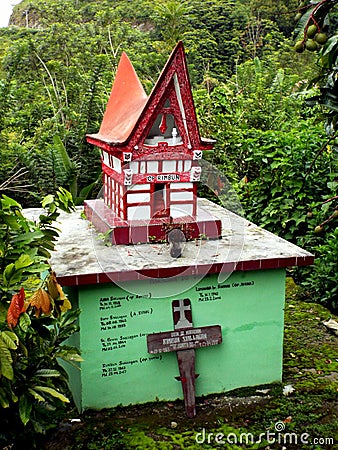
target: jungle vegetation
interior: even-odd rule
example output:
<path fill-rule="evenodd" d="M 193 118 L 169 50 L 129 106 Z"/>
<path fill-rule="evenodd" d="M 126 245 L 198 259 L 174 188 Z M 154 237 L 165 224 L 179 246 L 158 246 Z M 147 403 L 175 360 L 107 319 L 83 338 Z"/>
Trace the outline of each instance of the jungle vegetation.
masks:
<path fill-rule="evenodd" d="M 97 150 L 85 142 L 85 134 L 96 132 L 99 128 L 121 52 L 126 50 L 146 91 L 150 91 L 178 39 L 184 41 L 201 134 L 218 140 L 214 150 L 207 157 L 227 178 L 235 189 L 246 217 L 282 237 L 316 254 L 314 267 L 289 272 L 303 290 L 304 299 L 314 300 L 333 310 L 338 309 L 337 270 L 337 121 L 338 115 L 337 80 L 337 61 L 338 49 L 336 0 L 307 1 L 287 0 L 191 0 L 187 1 L 165 0 L 23 0 L 14 10 L 8 27 L 0 29 L 0 265 L 0 404 L 8 425 L 6 435 L 0 435 L 0 443 L 7 444 L 22 429 L 35 435 L 43 430 L 46 414 L 58 403 L 68 403 L 65 372 L 56 362 L 56 356 L 75 362 L 80 358 L 75 349 L 64 346 L 64 340 L 76 330 L 77 311 L 69 311 L 70 305 L 46 261 L 58 234 L 52 224 L 61 209 L 68 210 L 88 196 L 95 197 L 100 189 L 100 160 Z M 36 223 L 22 216 L 22 208 L 42 205 L 47 210 Z M 216 182 L 214 193 L 218 196 L 220 187 Z"/>
<path fill-rule="evenodd" d="M 86 143 L 84 134 L 98 131 L 121 52 L 127 52 L 147 93 L 151 89 L 176 42 L 183 39 L 186 50 L 201 134 L 217 140 L 215 151 L 206 157 L 223 172 L 235 188 L 244 209 L 246 217 L 319 256 L 314 268 L 293 272 L 294 278 L 306 284 L 307 295 L 334 308 L 338 307 L 336 277 L 332 273 L 337 253 L 336 217 L 337 213 L 337 158 L 335 129 L 337 116 L 336 73 L 335 65 L 337 49 L 335 1 L 301 2 L 290 0 L 276 2 L 269 0 L 154 1 L 24 0 L 14 8 L 9 27 L 0 30 L 0 190 L 20 202 L 24 207 L 38 205 L 43 196 L 54 193 L 61 186 L 69 190 L 79 205 L 87 195 L 94 196 L 100 187 L 100 161 L 96 149 Z M 331 80 L 331 88 L 324 85 Z"/>

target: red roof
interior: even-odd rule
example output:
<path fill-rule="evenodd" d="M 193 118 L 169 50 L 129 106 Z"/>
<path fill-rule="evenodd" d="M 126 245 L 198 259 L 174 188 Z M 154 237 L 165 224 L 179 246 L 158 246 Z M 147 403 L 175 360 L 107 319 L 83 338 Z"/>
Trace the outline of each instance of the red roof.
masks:
<path fill-rule="evenodd" d="M 110 95 L 100 128 L 99 133 L 93 136 L 99 139 L 107 142 L 116 143 L 122 143 L 126 141 L 134 127 L 147 101 L 147 96 L 129 59 L 125 52 L 123 52 L 118 66 L 114 83 Z"/>
<path fill-rule="evenodd" d="M 179 42 L 175 48 L 160 75 L 148 98 L 127 55 L 123 51 L 101 126 L 98 133 L 87 135 L 87 141 L 99 147 L 108 148 L 115 146 L 124 145 L 131 140 L 136 130 L 140 130 L 138 135 L 142 134 L 153 112 L 175 76 L 184 97 L 184 120 L 189 123 L 187 132 L 192 146 L 202 150 L 212 148 L 213 140 L 201 138 L 199 134 L 197 121 L 184 52 L 183 43 Z"/>

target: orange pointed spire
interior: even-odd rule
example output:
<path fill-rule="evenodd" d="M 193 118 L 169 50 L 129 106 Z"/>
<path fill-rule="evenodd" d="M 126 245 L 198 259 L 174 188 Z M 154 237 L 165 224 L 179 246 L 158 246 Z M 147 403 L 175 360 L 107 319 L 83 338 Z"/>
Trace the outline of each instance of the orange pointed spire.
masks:
<path fill-rule="evenodd" d="M 123 52 L 120 60 L 111 92 L 98 135 L 102 139 L 107 142 L 122 143 L 128 138 L 139 117 L 142 110 L 147 100 L 147 96 L 127 55 Z"/>

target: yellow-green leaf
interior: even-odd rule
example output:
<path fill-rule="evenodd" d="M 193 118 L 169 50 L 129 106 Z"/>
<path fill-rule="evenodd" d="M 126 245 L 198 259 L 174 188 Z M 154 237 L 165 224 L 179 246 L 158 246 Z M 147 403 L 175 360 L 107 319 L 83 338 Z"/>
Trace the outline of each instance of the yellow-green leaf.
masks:
<path fill-rule="evenodd" d="M 12 357 L 10 351 L 4 342 L 0 340 L 0 367 L 1 375 L 10 380 L 13 380 L 14 376 L 12 363 L 13 363 Z"/>
<path fill-rule="evenodd" d="M 8 331 L 2 331 L 4 332 L 0 332 L 0 337 L 7 347 L 8 348 L 12 350 L 16 350 L 18 346 L 19 342 L 19 339 L 15 333 Z"/>
<path fill-rule="evenodd" d="M 44 392 L 56 398 L 57 398 L 63 402 L 68 403 L 70 402 L 68 398 L 61 393 L 54 389 L 46 386 L 35 386 L 35 390 L 38 391 Z"/>
<path fill-rule="evenodd" d="M 30 256 L 26 254 L 22 254 L 15 262 L 15 269 L 17 270 L 30 266 L 34 262 L 30 257 Z"/>
<path fill-rule="evenodd" d="M 20 315 L 19 321 L 19 325 L 21 329 L 23 332 L 27 332 L 29 327 L 31 324 L 31 320 L 28 314 L 26 313 L 24 313 Z"/>
<path fill-rule="evenodd" d="M 61 374 L 58 370 L 50 369 L 41 369 L 35 372 L 35 376 L 42 377 L 60 377 L 61 375 Z"/>
<path fill-rule="evenodd" d="M 82 357 L 81 357 L 76 349 L 68 349 L 66 350 L 62 350 L 56 353 L 55 356 L 69 362 L 69 361 L 82 362 L 84 361 Z"/>
<path fill-rule="evenodd" d="M 5 389 L 0 388 L 0 406 L 3 408 L 8 408 L 9 406 L 9 402 L 7 398 L 7 396 L 4 390 Z"/>
<path fill-rule="evenodd" d="M 29 388 L 28 391 L 36 400 L 40 402 L 44 402 L 45 400 L 45 398 L 33 389 L 31 388 Z"/>

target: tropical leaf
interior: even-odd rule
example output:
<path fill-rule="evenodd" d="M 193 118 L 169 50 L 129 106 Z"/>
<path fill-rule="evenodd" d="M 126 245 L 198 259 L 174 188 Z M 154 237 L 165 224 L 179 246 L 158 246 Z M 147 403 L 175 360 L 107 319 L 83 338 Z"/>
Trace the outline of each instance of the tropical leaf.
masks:
<path fill-rule="evenodd" d="M 39 317 L 41 313 L 42 312 L 47 315 L 51 314 L 52 307 L 51 298 L 47 292 L 44 289 L 40 288 L 33 294 L 34 295 L 30 298 L 29 305 L 35 308 L 35 313 L 36 317 Z"/>
<path fill-rule="evenodd" d="M 13 380 L 14 376 L 13 367 L 13 361 L 12 356 L 10 351 L 6 345 L 1 339 L 0 342 L 0 374 L 9 380 Z"/>
<path fill-rule="evenodd" d="M 322 55 L 323 56 L 327 55 L 327 54 L 332 52 L 338 44 L 338 35 L 334 35 L 329 39 L 323 48 Z"/>
<path fill-rule="evenodd" d="M 41 369 L 35 372 L 35 376 L 40 377 L 60 377 L 61 375 L 62 374 L 58 371 L 53 369 Z"/>
<path fill-rule="evenodd" d="M 75 210 L 75 206 L 73 201 L 73 197 L 76 197 L 76 194 L 69 192 L 65 189 L 61 187 L 60 187 L 56 193 L 57 198 L 56 203 L 58 207 L 59 208 L 64 211 L 69 213 L 70 212 Z"/>
<path fill-rule="evenodd" d="M 54 196 L 50 194 L 46 196 L 45 196 L 41 203 L 41 206 L 44 208 L 54 202 Z"/>
<path fill-rule="evenodd" d="M 30 256 L 26 254 L 22 254 L 15 262 L 15 269 L 18 270 L 25 268 L 29 266 L 35 262 L 30 258 Z"/>
<path fill-rule="evenodd" d="M 60 358 L 68 362 L 80 362 L 84 361 L 82 357 L 80 356 L 79 352 L 76 348 L 72 347 L 64 346 L 60 346 L 59 348 L 60 350 L 55 353 L 55 356 Z"/>
<path fill-rule="evenodd" d="M 28 244 L 34 241 L 43 237 L 44 235 L 44 233 L 42 231 L 38 230 L 34 231 L 21 234 L 14 238 L 12 242 L 16 244 L 16 243 L 20 242 L 24 242 Z"/>
<path fill-rule="evenodd" d="M 8 195 L 3 194 L 2 197 L 1 201 L 6 204 L 6 207 L 14 207 L 20 209 L 22 208 L 20 204 L 10 197 L 6 196 Z"/>
<path fill-rule="evenodd" d="M 57 398 L 63 402 L 65 403 L 69 403 L 70 401 L 67 397 L 55 389 L 45 386 L 35 386 L 34 389 L 36 391 L 44 392 L 50 395 L 55 398 Z"/>
<path fill-rule="evenodd" d="M 53 299 L 54 300 L 59 300 L 61 304 L 60 306 L 60 310 L 61 312 L 65 312 L 70 309 L 71 309 L 71 304 L 70 302 L 64 293 L 62 288 L 61 286 L 57 281 L 56 276 L 54 272 L 52 272 L 49 276 L 46 283 L 47 284 L 48 292 Z"/>
<path fill-rule="evenodd" d="M 18 337 L 15 333 L 7 331 L 2 331 L 4 332 L 0 332 L 0 338 L 10 350 L 16 350 L 18 346 L 19 342 L 19 338 Z"/>
<path fill-rule="evenodd" d="M 40 394 L 33 389 L 32 388 L 28 388 L 28 392 L 34 397 L 34 399 L 40 402 L 44 402 L 45 400 L 45 398 Z"/>
<path fill-rule="evenodd" d="M 61 312 L 64 313 L 72 308 L 71 302 L 70 302 L 68 298 L 64 297 L 63 301 L 60 307 Z"/>
<path fill-rule="evenodd" d="M 18 322 L 20 316 L 24 311 L 25 313 L 25 307 L 24 303 L 25 297 L 24 289 L 22 288 L 21 288 L 19 293 L 13 295 L 8 311 L 7 316 L 7 323 L 10 328 L 12 328 L 16 326 Z"/>
<path fill-rule="evenodd" d="M 61 316 L 60 321 L 60 327 L 63 328 L 64 328 L 68 326 L 77 322 L 80 313 L 80 309 L 71 309 L 73 310 L 68 310 L 65 314 Z"/>
<path fill-rule="evenodd" d="M 50 295 L 54 300 L 58 299 L 59 295 L 59 292 L 57 286 L 58 283 L 57 282 L 55 272 L 53 272 L 47 277 L 46 282 L 48 292 Z"/>
<path fill-rule="evenodd" d="M 309 20 L 312 13 L 316 5 L 312 5 L 302 16 L 298 22 L 295 28 L 294 33 L 294 41 L 303 40 L 304 36 L 304 29 Z"/>
<path fill-rule="evenodd" d="M 12 264 L 7 265 L 3 273 L 3 283 L 6 285 L 10 284 L 9 283 L 9 282 L 15 273 L 16 272 L 15 268 L 15 264 L 14 263 L 10 263 Z"/>
<path fill-rule="evenodd" d="M 3 408 L 7 408 L 11 405 L 10 404 L 5 391 L 3 390 L 5 389 L 0 388 L 0 406 Z"/>
<path fill-rule="evenodd" d="M 30 419 L 30 417 L 32 409 L 32 403 L 26 395 L 22 395 L 19 400 L 19 412 L 20 418 L 23 424 L 26 425 Z"/>
<path fill-rule="evenodd" d="M 87 199 L 89 195 L 90 195 L 96 185 L 97 186 L 101 181 L 101 173 L 100 175 L 97 179 L 97 180 L 90 184 L 86 186 L 82 189 L 81 190 L 79 194 L 79 198 L 83 199 Z"/>
<path fill-rule="evenodd" d="M 61 165 L 63 173 L 62 175 L 66 174 L 68 179 L 70 192 L 74 198 L 77 196 L 77 177 L 76 173 L 77 169 L 77 166 L 75 162 L 71 160 L 63 143 L 59 135 L 53 135 L 53 141 L 54 145 L 53 150 L 55 149 L 58 160 Z"/>
<path fill-rule="evenodd" d="M 29 316 L 25 311 L 24 313 L 20 315 L 19 321 L 19 325 L 22 331 L 27 332 L 31 324 L 31 320 Z"/>
<path fill-rule="evenodd" d="M 73 168 L 73 164 L 62 141 L 59 135 L 54 135 L 53 137 L 54 149 L 56 149 L 58 153 L 58 154 L 61 158 L 62 164 L 64 169 L 66 173 L 69 173 Z"/>

